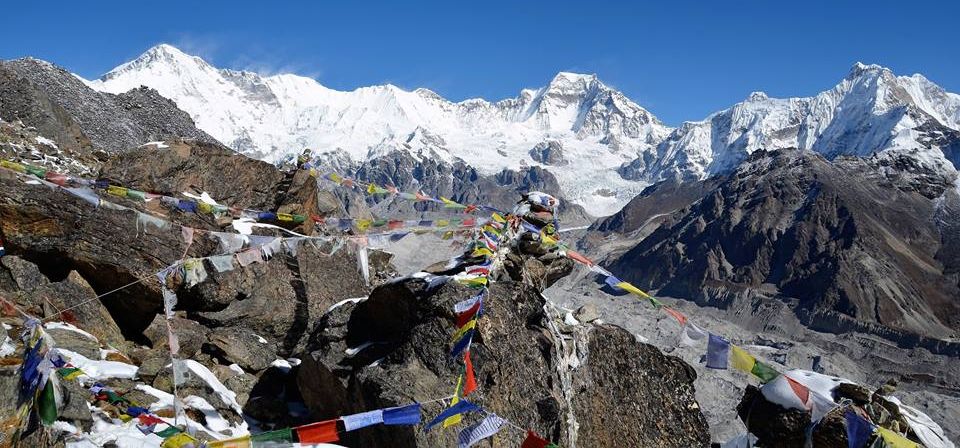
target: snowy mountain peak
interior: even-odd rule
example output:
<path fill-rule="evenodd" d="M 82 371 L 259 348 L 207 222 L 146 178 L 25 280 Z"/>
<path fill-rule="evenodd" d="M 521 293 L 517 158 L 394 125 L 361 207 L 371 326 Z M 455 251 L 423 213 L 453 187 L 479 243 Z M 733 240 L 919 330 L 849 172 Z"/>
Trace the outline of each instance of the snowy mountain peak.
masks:
<path fill-rule="evenodd" d="M 888 73 L 892 75 L 892 71 L 885 67 L 875 64 L 866 64 L 859 62 L 854 63 L 845 79 L 854 79 L 866 75 L 876 76 L 884 73 Z"/>

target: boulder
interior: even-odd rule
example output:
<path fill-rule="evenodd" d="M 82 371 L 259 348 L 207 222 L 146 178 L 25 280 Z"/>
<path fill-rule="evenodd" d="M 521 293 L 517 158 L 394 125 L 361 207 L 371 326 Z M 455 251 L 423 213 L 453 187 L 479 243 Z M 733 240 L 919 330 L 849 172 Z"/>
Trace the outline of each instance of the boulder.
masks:
<path fill-rule="evenodd" d="M 180 347 L 180 355 L 187 358 L 192 357 L 200 351 L 202 347 L 208 340 L 209 329 L 195 321 L 180 317 L 174 317 L 170 322 L 170 326 L 177 336 Z M 160 314 L 156 314 L 152 322 L 143 333 L 150 341 L 154 349 L 168 350 L 168 334 L 166 318 Z"/>
<path fill-rule="evenodd" d="M 214 354 L 230 363 L 236 363 L 246 371 L 261 371 L 270 365 L 277 357 L 275 346 L 265 339 L 244 328 L 234 327 L 214 329 L 209 336 L 209 344 Z"/>
<path fill-rule="evenodd" d="M 548 140 L 539 143 L 528 152 L 532 160 L 546 165 L 559 166 L 563 166 L 570 163 L 565 157 L 562 142 L 554 140 Z"/>

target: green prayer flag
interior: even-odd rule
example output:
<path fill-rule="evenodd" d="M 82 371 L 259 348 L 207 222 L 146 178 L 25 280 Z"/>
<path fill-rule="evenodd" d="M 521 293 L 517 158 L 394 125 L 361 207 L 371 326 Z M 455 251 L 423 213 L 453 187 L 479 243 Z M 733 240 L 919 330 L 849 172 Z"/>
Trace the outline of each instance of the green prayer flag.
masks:
<path fill-rule="evenodd" d="M 127 198 L 143 201 L 145 200 L 145 192 L 131 189 L 127 189 Z"/>
<path fill-rule="evenodd" d="M 38 413 L 42 423 L 46 426 L 48 426 L 55 422 L 57 418 L 57 406 L 54 387 L 56 387 L 52 380 L 48 379 L 38 399 Z"/>
<path fill-rule="evenodd" d="M 286 428 L 284 429 L 270 431 L 254 435 L 251 435 L 250 439 L 253 447 L 262 446 L 271 446 L 275 442 L 293 442 L 293 432 L 291 428 Z"/>
<path fill-rule="evenodd" d="M 751 370 L 751 373 L 760 379 L 761 383 L 767 383 L 775 378 L 780 375 L 776 370 L 769 366 L 758 360 L 757 360 Z"/>
<path fill-rule="evenodd" d="M 293 222 L 299 224 L 305 222 L 306 218 L 304 215 L 293 214 Z"/>
<path fill-rule="evenodd" d="M 182 432 L 179 428 L 173 426 L 169 426 L 169 427 L 161 431 L 154 433 L 158 436 L 165 439 Z"/>
<path fill-rule="evenodd" d="M 25 166 L 25 169 L 28 173 L 40 178 L 44 178 L 46 174 L 46 169 L 30 166 Z"/>
<path fill-rule="evenodd" d="M 388 224 L 388 220 L 386 219 L 378 219 L 373 221 L 372 226 L 375 227 L 379 227 L 384 226 Z"/>

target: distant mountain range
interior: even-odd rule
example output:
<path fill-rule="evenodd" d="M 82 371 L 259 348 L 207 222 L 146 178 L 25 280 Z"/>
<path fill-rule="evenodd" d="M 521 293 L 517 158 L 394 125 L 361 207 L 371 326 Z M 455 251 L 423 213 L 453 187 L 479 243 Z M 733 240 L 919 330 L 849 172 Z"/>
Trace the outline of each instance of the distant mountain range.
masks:
<path fill-rule="evenodd" d="M 812 150 L 831 158 L 844 154 L 864 156 L 884 151 L 906 152 L 927 166 L 953 173 L 960 162 L 960 96 L 945 91 L 919 74 L 901 78 L 881 66 L 856 64 L 836 87 L 809 98 L 772 99 L 760 92 L 703 120 L 671 128 L 622 93 L 604 84 L 596 76 L 561 72 L 542 88 L 521 90 L 517 97 L 494 102 L 477 98 L 453 103 L 426 89 L 407 91 L 392 85 L 366 87 L 347 92 L 330 89 L 309 78 L 288 74 L 268 76 L 213 67 L 203 60 L 164 43 L 87 84 L 103 92 L 120 93 L 144 85 L 169 98 L 193 117 L 199 128 L 242 153 L 273 162 L 307 148 L 335 154 L 336 159 L 359 163 L 399 151 L 418 159 L 431 158 L 452 163 L 458 159 L 487 175 L 509 168 L 540 165 L 557 177 L 563 195 L 598 216 L 614 213 L 648 184 L 668 178 L 701 179 L 713 174 L 729 172 L 755 150 L 793 147 Z"/>

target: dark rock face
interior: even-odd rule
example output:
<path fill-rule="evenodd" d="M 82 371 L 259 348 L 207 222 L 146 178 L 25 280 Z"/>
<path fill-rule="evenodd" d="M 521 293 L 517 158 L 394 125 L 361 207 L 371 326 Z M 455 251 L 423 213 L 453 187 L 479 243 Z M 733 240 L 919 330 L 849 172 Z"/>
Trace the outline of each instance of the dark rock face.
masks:
<path fill-rule="evenodd" d="M 569 164 L 569 161 L 565 159 L 561 141 L 549 140 L 540 143 L 535 146 L 529 152 L 531 159 L 537 162 L 554 166 L 563 166 Z"/>
<path fill-rule="evenodd" d="M 960 289 L 954 257 L 942 254 L 957 241 L 944 232 L 958 221 L 958 215 L 948 215 L 960 201 L 954 190 L 942 187 L 950 183 L 941 181 L 939 191 L 942 198 L 933 201 L 907 183 L 896 183 L 891 176 L 880 176 L 875 160 L 839 159 L 832 163 L 810 152 L 787 150 L 755 155 L 690 206 L 672 213 L 658 229 L 632 249 L 609 263 L 610 269 L 643 288 L 658 289 L 661 294 L 719 305 L 739 297 L 770 296 L 769 284 L 812 328 L 829 331 L 846 331 L 856 326 L 898 340 L 911 334 L 940 337 L 960 331 Z M 937 351 L 960 349 L 934 340 L 914 337 L 910 342 Z"/>
<path fill-rule="evenodd" d="M 681 362 L 635 340 L 621 328 L 606 326 L 580 330 L 581 345 L 559 341 L 560 334 L 545 311 L 545 303 L 534 288 L 510 281 L 493 284 L 471 349 L 479 390 L 466 398 L 518 424 L 560 441 L 579 440 L 580 446 L 607 446 L 610 441 L 627 441 L 629 446 L 705 446 L 710 442 L 706 424 L 693 398 L 693 372 Z M 303 358 L 297 381 L 304 401 L 316 419 L 450 395 L 458 373 L 457 363 L 448 355 L 450 335 L 455 331 L 451 306 L 474 291 L 451 283 L 429 292 L 424 281 L 412 279 L 390 283 L 375 289 L 369 299 L 354 306 L 341 306 L 324 317 L 311 338 L 311 352 Z M 455 444 L 456 431 L 436 429 L 425 433 L 409 427 L 378 426 L 345 433 L 343 441 L 350 446 L 448 446 Z M 652 388 L 634 387 L 648 374 L 662 383 Z M 424 419 L 429 419 L 443 408 L 437 404 L 424 404 Z M 376 342 L 353 356 L 344 356 L 346 349 Z M 623 424 L 601 424 L 600 420 L 607 412 Z M 571 431 L 570 418 L 579 422 L 580 431 Z M 504 434 L 504 438 L 518 443 L 522 436 Z M 648 422 L 654 426 L 643 428 L 635 422 Z"/>
<path fill-rule="evenodd" d="M 27 58 L 0 63 L 0 118 L 6 121 L 23 120 L 26 124 L 38 128 L 42 134 L 68 149 L 91 151 L 95 149 L 111 152 L 120 152 L 148 142 L 180 137 L 212 142 L 217 141 L 196 128 L 192 119 L 171 101 L 159 95 L 156 91 L 144 88 L 136 89 L 120 95 L 115 95 L 94 91 L 68 72 L 47 62 Z"/>

